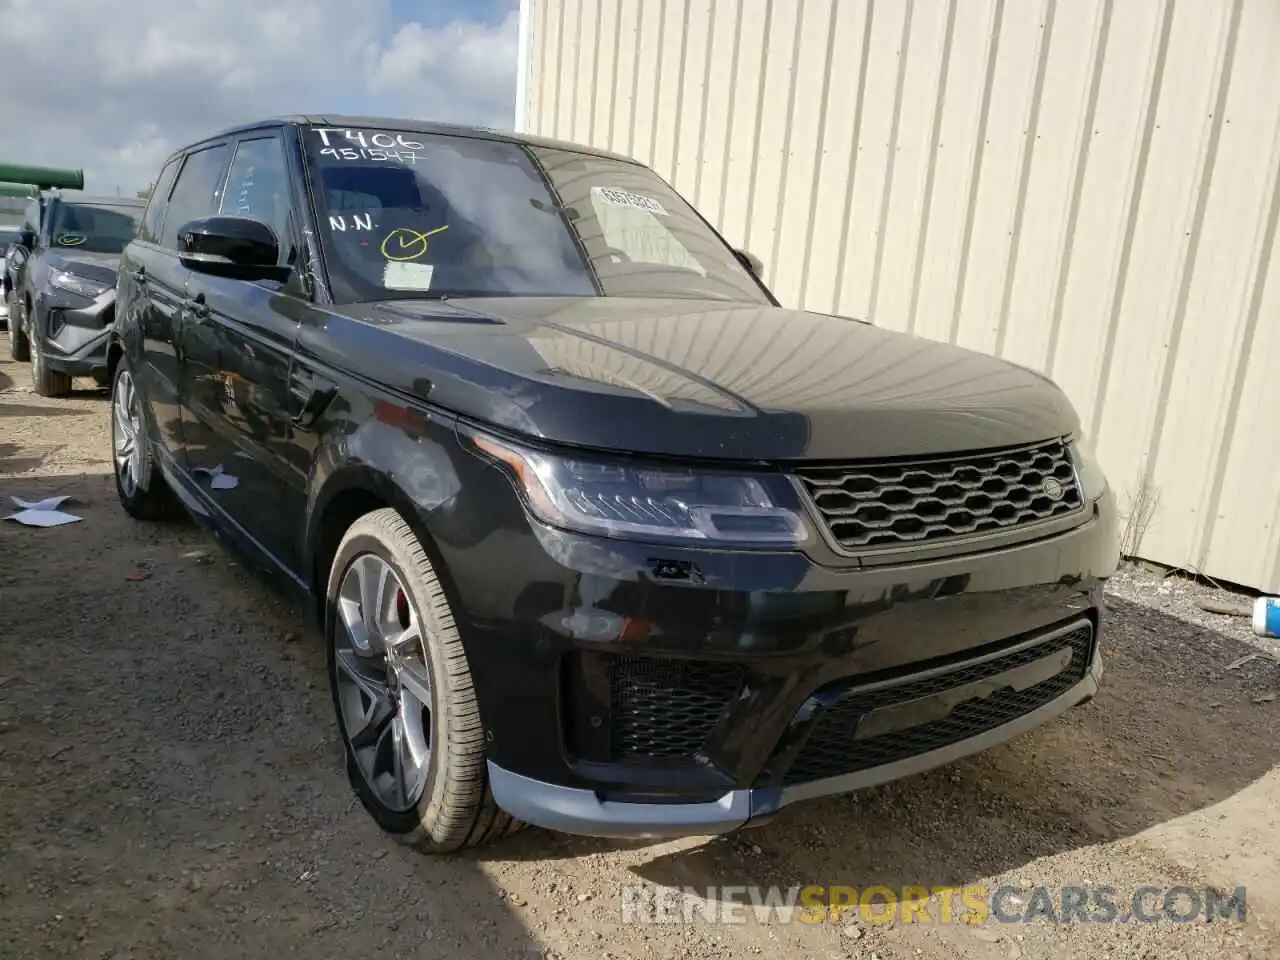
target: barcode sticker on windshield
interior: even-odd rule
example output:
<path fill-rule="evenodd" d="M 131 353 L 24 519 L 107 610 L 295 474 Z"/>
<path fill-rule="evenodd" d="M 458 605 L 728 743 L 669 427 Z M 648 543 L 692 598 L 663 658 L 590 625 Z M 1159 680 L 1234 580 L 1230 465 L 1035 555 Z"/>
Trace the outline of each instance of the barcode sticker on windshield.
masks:
<path fill-rule="evenodd" d="M 430 291 L 434 269 L 433 265 L 406 261 L 388 261 L 384 266 L 383 286 L 389 290 Z"/>
<path fill-rule="evenodd" d="M 609 205 L 643 210 L 656 215 L 667 216 L 667 211 L 659 201 L 653 198 L 619 188 L 607 187 L 592 187 L 592 193 Z"/>

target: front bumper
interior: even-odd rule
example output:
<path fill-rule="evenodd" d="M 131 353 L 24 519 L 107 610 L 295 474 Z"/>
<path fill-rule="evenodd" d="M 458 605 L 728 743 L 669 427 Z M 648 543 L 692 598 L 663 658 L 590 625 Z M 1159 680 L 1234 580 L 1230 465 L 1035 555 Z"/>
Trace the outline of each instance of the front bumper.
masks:
<path fill-rule="evenodd" d="M 574 833 L 637 837 L 715 833 L 758 820 L 797 800 L 861 788 L 951 761 L 1032 728 L 1093 695 L 1102 672 L 1097 638 L 1105 633 L 1102 585 L 1120 560 L 1115 505 L 1110 492 L 1089 506 L 1080 524 L 1037 539 L 966 555 L 868 566 L 827 554 L 682 548 L 584 536 L 542 526 L 528 517 L 505 474 L 465 453 L 456 459 L 459 494 L 422 511 L 461 631 L 484 725 L 492 788 L 498 804 L 528 822 Z M 1040 650 L 1024 664 L 1023 647 Z M 1085 623 L 1084 634 L 1061 631 Z"/>
<path fill-rule="evenodd" d="M 59 292 L 47 295 L 38 302 L 33 320 L 33 332 L 42 337 L 43 359 L 49 368 L 74 376 L 104 375 L 107 367 L 107 349 L 115 314 L 115 289 L 109 289 L 92 300 L 73 294 Z"/>
<path fill-rule="evenodd" d="M 512 816 L 534 825 L 570 834 L 619 839 L 655 839 L 722 834 L 769 819 L 791 803 L 856 791 L 917 774 L 993 747 L 1056 718 L 1070 708 L 1090 700 L 1098 690 L 1103 672 L 1102 657 L 1095 647 L 1093 660 L 1083 679 L 1053 700 L 998 727 L 949 745 L 875 767 L 793 786 L 749 787 L 729 790 L 715 800 L 687 803 L 663 803 L 602 800 L 596 791 L 547 783 L 514 773 L 490 761 L 487 767 L 494 801 Z"/>

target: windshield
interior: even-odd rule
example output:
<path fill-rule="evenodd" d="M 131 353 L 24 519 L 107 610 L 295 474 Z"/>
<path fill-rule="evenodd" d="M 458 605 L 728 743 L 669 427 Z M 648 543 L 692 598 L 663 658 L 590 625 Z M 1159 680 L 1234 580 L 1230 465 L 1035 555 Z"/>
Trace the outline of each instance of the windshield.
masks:
<path fill-rule="evenodd" d="M 349 302 L 432 296 L 626 296 L 708 298 L 766 303 L 763 293 L 730 250 L 656 174 L 641 166 L 559 150 L 525 149 L 515 144 L 478 138 L 387 130 L 312 127 L 306 133 L 321 240 L 335 300 Z"/>
<path fill-rule="evenodd" d="M 63 201 L 56 204 L 49 235 L 51 246 L 95 253 L 119 254 L 135 236 L 142 207 L 93 203 L 71 203 Z"/>

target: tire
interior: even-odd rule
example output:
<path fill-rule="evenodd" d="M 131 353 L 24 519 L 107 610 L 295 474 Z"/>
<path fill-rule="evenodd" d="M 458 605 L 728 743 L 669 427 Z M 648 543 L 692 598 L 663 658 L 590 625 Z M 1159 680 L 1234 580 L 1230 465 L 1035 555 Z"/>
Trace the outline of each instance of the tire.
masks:
<path fill-rule="evenodd" d="M 37 395 L 51 398 L 64 397 L 72 392 L 72 377 L 64 372 L 50 369 L 45 356 L 41 333 L 34 323 L 27 323 L 27 328 L 30 335 L 28 341 L 33 389 Z"/>
<path fill-rule="evenodd" d="M 127 514 L 136 520 L 151 521 L 170 519 L 180 514 L 179 505 L 152 456 L 146 423 L 146 414 L 127 358 L 121 357 L 114 372 L 110 403 L 111 443 L 114 480 L 119 501 Z M 126 431 L 132 438 L 134 445 L 125 450 L 121 442 Z M 121 458 L 134 456 L 136 450 L 136 459 L 130 470 L 128 461 Z M 122 430 L 121 420 L 128 420 L 127 431 Z"/>
<path fill-rule="evenodd" d="M 334 558 L 327 583 L 325 629 L 331 690 L 351 788 L 376 823 L 397 840 L 424 853 L 441 854 L 485 844 L 516 831 L 523 826 L 495 805 L 488 784 L 483 727 L 463 645 L 439 578 L 417 538 L 397 511 L 386 507 L 362 516 L 346 531 Z M 364 623 L 384 622 L 380 614 L 369 618 L 366 603 L 353 604 L 350 598 L 369 596 L 353 586 L 361 570 L 390 570 L 379 609 L 388 611 L 390 626 L 365 631 L 372 639 L 362 655 L 354 638 Z M 415 744 L 430 746 L 419 760 L 407 755 L 393 770 L 416 769 L 400 777 L 399 806 L 386 802 L 395 774 L 374 772 L 385 751 L 397 754 Z M 372 731 L 376 703 L 388 703 L 384 728 L 359 748 L 352 742 L 358 725 Z M 377 653 L 387 647 L 376 638 L 403 628 L 410 634 L 414 623 L 418 633 L 402 643 L 394 657 Z M 411 669 L 430 682 L 427 690 L 418 683 L 416 700 L 403 671 Z M 387 699 L 366 695 L 374 688 L 392 693 Z M 351 665 L 359 663 L 361 678 L 355 680 Z M 377 687 L 380 669 L 387 686 Z"/>
<path fill-rule="evenodd" d="M 29 345 L 27 340 L 23 322 L 23 311 L 15 299 L 11 304 L 8 324 L 9 328 L 9 353 L 12 360 L 19 362 L 27 362 L 29 358 Z"/>

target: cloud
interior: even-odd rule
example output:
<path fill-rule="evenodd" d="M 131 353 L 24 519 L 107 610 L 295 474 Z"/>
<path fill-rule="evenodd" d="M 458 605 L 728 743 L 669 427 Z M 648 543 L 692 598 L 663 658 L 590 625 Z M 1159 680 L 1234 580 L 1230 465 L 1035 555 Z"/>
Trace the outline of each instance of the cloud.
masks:
<path fill-rule="evenodd" d="M 458 22 L 439 29 L 430 29 L 415 21 L 399 28 L 379 55 L 370 78 L 370 89 L 402 103 L 412 116 L 432 112 L 442 119 L 496 126 L 512 124 L 517 50 L 517 12 L 513 12 L 496 28 Z"/>
<path fill-rule="evenodd" d="M 124 4 L 106 4 L 91 0 L 0 0 L 0 60 L 12 82 L 9 96 L 0 99 L 0 161 L 85 168 L 87 190 L 134 192 L 152 179 L 167 152 L 191 140 L 245 120 L 278 114 L 336 112 L 415 117 L 492 126 L 510 126 L 513 114 L 517 13 L 495 24 L 460 21 L 450 23 L 394 22 L 390 0 L 130 0 Z"/>

